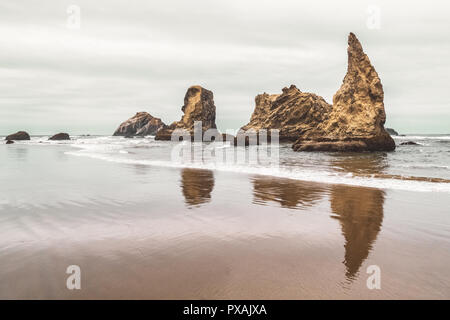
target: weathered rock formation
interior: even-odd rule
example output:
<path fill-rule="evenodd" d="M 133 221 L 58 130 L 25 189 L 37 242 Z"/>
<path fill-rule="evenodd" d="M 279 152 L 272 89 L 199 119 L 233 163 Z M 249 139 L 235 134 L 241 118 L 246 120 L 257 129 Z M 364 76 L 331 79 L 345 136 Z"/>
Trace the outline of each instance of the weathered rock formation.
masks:
<path fill-rule="evenodd" d="M 166 126 L 161 120 L 160 118 L 156 118 L 152 116 L 146 112 L 137 112 L 136 115 L 121 124 L 115 132 L 113 136 L 125 136 L 129 137 L 136 136 L 154 135 L 160 130 Z"/>
<path fill-rule="evenodd" d="M 8 140 L 7 139 L 6 144 L 14 144 L 14 141 L 10 140 Z"/>
<path fill-rule="evenodd" d="M 386 128 L 386 131 L 392 136 L 397 136 L 399 135 L 397 131 L 391 128 Z"/>
<path fill-rule="evenodd" d="M 215 119 L 216 115 L 216 108 L 214 104 L 213 96 L 212 92 L 199 86 L 193 86 L 188 89 L 184 99 L 184 104 L 182 107 L 183 115 L 180 121 L 174 122 L 170 125 L 160 130 L 156 135 L 155 140 L 171 140 L 171 136 L 174 130 L 179 129 L 184 129 L 188 131 L 193 139 L 194 135 L 194 122 L 198 121 L 202 121 L 202 134 L 209 129 L 216 129 Z"/>
<path fill-rule="evenodd" d="M 4 139 L 6 140 L 30 140 L 30 136 L 27 132 L 23 131 L 19 131 L 19 132 L 9 135 Z"/>
<path fill-rule="evenodd" d="M 69 134 L 65 133 L 60 133 L 56 134 L 49 138 L 49 140 L 70 140 L 70 138 Z"/>
<path fill-rule="evenodd" d="M 270 94 L 265 93 L 257 95 L 255 99 L 255 109 L 248 124 L 240 129 L 246 131 L 252 129 L 258 132 L 262 129 L 266 129 L 268 134 L 270 134 L 270 129 L 279 129 L 279 141 L 296 141 L 299 136 L 315 127 L 326 119 L 326 115 L 331 111 L 331 105 L 326 102 L 323 98 L 314 94 L 302 92 L 292 84 L 289 88 L 283 88 L 281 94 Z"/>
<path fill-rule="evenodd" d="M 367 56 L 364 52 L 360 43 L 354 34 L 350 33 L 348 40 L 348 66 L 347 73 L 340 88 L 334 95 L 332 109 L 326 116 L 326 120 L 300 136 L 293 146 L 294 151 L 391 151 L 395 149 L 395 143 L 384 127 L 386 117 L 384 107 L 384 94 L 382 85 L 378 75 Z"/>

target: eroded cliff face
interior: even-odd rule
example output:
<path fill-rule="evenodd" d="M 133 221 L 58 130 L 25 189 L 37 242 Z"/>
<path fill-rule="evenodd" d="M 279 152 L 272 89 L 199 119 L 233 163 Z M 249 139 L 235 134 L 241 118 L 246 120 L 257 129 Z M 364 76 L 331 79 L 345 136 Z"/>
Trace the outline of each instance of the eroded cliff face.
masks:
<path fill-rule="evenodd" d="M 119 136 L 154 135 L 161 129 L 165 127 L 165 124 L 158 118 L 153 117 L 149 113 L 145 112 L 137 112 L 136 115 L 122 123 L 116 131 L 115 130 L 114 136 Z"/>
<path fill-rule="evenodd" d="M 293 141 L 297 140 L 299 136 L 307 132 L 325 120 L 327 113 L 331 111 L 331 106 L 321 97 L 311 93 L 301 92 L 294 84 L 287 88 L 283 88 L 281 94 L 269 94 L 265 93 L 257 95 L 255 99 L 255 109 L 248 124 L 240 129 L 246 131 L 252 129 L 258 132 L 259 130 L 264 129 L 268 130 L 273 129 L 279 129 L 279 141 Z"/>
<path fill-rule="evenodd" d="M 384 128 L 386 117 L 384 106 L 384 94 L 382 85 L 379 77 L 368 57 L 363 51 L 361 44 L 354 34 L 350 33 L 348 40 L 348 66 L 347 73 L 340 88 L 333 97 L 333 105 L 331 111 L 326 115 L 326 119 L 313 129 L 299 135 L 299 139 L 293 144 L 293 149 L 297 151 L 391 151 L 395 149 L 395 143 Z"/>
<path fill-rule="evenodd" d="M 155 140 L 171 140 L 171 136 L 174 130 L 179 129 L 185 129 L 190 133 L 193 138 L 194 134 L 194 124 L 197 120 L 202 122 L 202 133 L 209 129 L 216 129 L 215 119 L 216 117 L 216 108 L 214 104 L 213 93 L 210 91 L 199 86 L 192 86 L 187 91 L 184 100 L 184 104 L 182 107 L 183 115 L 180 121 L 174 122 L 169 126 L 159 131 L 156 136 Z"/>

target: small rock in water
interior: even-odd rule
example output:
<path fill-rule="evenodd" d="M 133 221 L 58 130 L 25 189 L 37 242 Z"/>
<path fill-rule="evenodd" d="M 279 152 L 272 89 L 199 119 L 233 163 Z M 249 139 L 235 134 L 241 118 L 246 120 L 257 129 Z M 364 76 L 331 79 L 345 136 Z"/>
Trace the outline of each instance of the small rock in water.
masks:
<path fill-rule="evenodd" d="M 113 136 L 122 136 L 129 137 L 136 136 L 155 135 L 158 131 L 166 126 L 161 120 L 162 119 L 154 117 L 146 112 L 137 112 L 136 115 L 121 124 L 118 129 L 114 132 Z"/>
<path fill-rule="evenodd" d="M 30 140 L 30 137 L 28 133 L 24 131 L 19 131 L 19 132 L 12 134 L 6 137 L 5 140 Z"/>
<path fill-rule="evenodd" d="M 70 138 L 69 134 L 65 133 L 60 133 L 56 134 L 49 138 L 49 140 L 70 140 Z"/>
<path fill-rule="evenodd" d="M 401 145 L 420 145 L 418 143 L 411 141 L 406 141 L 408 142 L 403 142 L 399 144 Z"/>

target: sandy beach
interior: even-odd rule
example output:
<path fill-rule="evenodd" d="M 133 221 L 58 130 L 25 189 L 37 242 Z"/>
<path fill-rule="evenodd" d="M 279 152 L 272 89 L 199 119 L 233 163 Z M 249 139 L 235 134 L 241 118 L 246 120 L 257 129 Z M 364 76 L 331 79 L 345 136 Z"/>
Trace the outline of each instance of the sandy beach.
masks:
<path fill-rule="evenodd" d="M 450 195 L 442 192 L 420 192 L 318 183 L 259 175 L 184 168 L 169 168 L 113 162 L 71 155 L 69 146 L 14 145 L 0 148 L 5 165 L 1 171 L 3 183 L 0 188 L 0 299 L 316 299 L 447 299 L 450 294 L 450 218 L 448 214 Z M 82 273 L 81 290 L 67 290 L 66 285 L 68 265 L 79 265 Z M 366 284 L 369 265 L 378 265 L 381 271 L 381 290 L 369 290 Z"/>

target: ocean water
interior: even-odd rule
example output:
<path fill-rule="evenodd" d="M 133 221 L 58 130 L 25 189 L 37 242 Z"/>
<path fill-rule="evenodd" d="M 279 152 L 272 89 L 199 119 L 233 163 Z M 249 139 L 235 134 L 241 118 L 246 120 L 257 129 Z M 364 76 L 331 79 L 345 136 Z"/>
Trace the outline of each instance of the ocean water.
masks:
<path fill-rule="evenodd" d="M 394 137 L 397 144 L 396 152 L 356 153 L 299 153 L 292 151 L 290 144 L 282 144 L 278 147 L 279 157 L 276 164 L 270 163 L 252 163 L 248 161 L 229 161 L 236 152 L 246 153 L 246 148 L 229 148 L 218 144 L 217 149 L 227 148 L 226 152 L 231 154 L 227 161 L 217 161 L 217 158 L 205 156 L 211 153 L 206 151 L 194 161 L 173 161 L 170 155 L 176 143 L 157 141 L 152 137 L 128 139 L 122 137 L 100 136 L 87 137 L 83 136 L 73 137 L 72 141 L 49 141 L 47 136 L 33 137 L 31 141 L 18 142 L 18 145 L 55 146 L 62 146 L 72 148 L 64 153 L 73 156 L 88 157 L 113 162 L 158 167 L 206 169 L 216 171 L 233 172 L 247 174 L 254 174 L 305 181 L 404 190 L 430 192 L 443 192 L 450 193 L 450 135 L 412 135 Z M 406 141 L 415 141 L 419 145 L 399 145 Z M 253 145 L 253 149 L 260 148 Z"/>
<path fill-rule="evenodd" d="M 78 136 L 69 141 L 52 142 L 44 135 L 10 145 L 0 144 L 0 298 L 48 298 L 52 299 L 105 298 L 235 298 L 350 298 L 428 298 L 449 299 L 450 293 L 450 135 L 395 137 L 397 144 L 411 140 L 421 144 L 413 146 L 399 146 L 395 152 L 348 154 L 324 153 L 294 153 L 288 144 L 279 146 L 278 164 L 219 162 L 203 152 L 201 160 L 186 163 L 170 161 L 175 143 L 154 141 L 153 137 L 128 139 L 104 136 Z M 82 269 L 82 290 L 66 289 L 66 267 L 77 264 Z M 382 274 L 382 290 L 369 290 L 366 285 L 367 268 L 372 265 L 380 266 Z M 218 144 L 217 150 L 234 153 L 236 148 Z M 250 149 L 238 148 L 237 153 Z"/>

